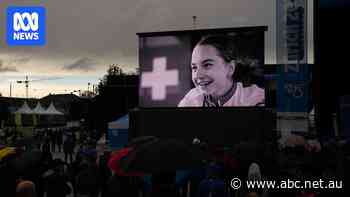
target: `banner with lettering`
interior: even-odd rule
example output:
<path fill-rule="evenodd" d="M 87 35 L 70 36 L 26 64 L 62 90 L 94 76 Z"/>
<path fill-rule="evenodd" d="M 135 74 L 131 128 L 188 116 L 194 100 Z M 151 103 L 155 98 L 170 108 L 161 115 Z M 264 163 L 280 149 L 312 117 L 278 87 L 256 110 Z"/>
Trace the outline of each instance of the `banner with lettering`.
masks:
<path fill-rule="evenodd" d="M 307 42 L 307 0 L 278 0 L 277 3 L 277 64 L 307 64 L 307 49 L 308 51 Z"/>

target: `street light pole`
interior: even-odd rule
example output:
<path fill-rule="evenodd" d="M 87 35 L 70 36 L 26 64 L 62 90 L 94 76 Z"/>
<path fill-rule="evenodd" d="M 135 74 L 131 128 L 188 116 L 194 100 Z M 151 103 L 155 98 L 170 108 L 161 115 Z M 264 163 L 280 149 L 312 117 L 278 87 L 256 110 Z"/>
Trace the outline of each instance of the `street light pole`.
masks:
<path fill-rule="evenodd" d="M 28 86 L 29 81 L 28 80 L 28 76 L 26 76 L 25 84 L 26 90 L 26 97 L 28 100 L 28 90 L 29 84 Z"/>
<path fill-rule="evenodd" d="M 26 92 L 26 97 L 28 100 L 28 87 L 29 87 L 28 83 L 29 85 L 28 76 L 26 76 L 24 81 L 19 80 L 19 81 L 16 82 L 19 83 L 24 83 L 25 84 Z"/>
<path fill-rule="evenodd" d="M 87 95 L 85 96 L 90 97 L 90 87 L 91 83 L 89 81 L 88 84 L 88 88 Z"/>
<path fill-rule="evenodd" d="M 10 97 L 12 97 L 12 82 L 10 82 Z"/>

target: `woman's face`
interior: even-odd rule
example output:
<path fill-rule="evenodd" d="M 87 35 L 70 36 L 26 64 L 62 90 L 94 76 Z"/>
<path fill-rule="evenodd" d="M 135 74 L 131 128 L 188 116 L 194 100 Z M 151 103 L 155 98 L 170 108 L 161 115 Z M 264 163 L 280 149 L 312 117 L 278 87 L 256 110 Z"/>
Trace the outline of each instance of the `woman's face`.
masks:
<path fill-rule="evenodd" d="M 231 63 L 227 63 L 219 54 L 219 53 L 215 47 L 208 45 L 197 45 L 194 49 L 192 55 L 191 69 L 192 71 L 192 80 L 196 87 L 200 89 L 203 93 L 212 95 L 212 96 L 216 97 L 224 95 L 232 86 L 232 76 L 234 71 L 234 67 Z"/>

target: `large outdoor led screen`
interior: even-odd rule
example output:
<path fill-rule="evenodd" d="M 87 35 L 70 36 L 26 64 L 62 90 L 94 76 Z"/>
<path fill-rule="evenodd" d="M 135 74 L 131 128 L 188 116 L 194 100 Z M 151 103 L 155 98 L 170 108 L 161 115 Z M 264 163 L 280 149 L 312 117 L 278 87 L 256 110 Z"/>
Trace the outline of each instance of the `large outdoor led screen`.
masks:
<path fill-rule="evenodd" d="M 171 32 L 139 33 L 140 92 L 140 97 L 139 101 L 142 108 L 163 107 L 231 107 L 254 106 L 265 106 L 265 94 L 263 77 L 264 51 L 264 32 L 268 29 L 265 27 L 244 27 L 238 28 L 195 30 Z"/>

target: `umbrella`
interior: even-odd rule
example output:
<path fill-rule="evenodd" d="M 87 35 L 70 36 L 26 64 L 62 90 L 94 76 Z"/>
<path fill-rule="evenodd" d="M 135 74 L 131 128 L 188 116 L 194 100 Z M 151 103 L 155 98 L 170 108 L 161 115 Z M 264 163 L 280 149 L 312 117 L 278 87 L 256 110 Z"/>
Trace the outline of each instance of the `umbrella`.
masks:
<path fill-rule="evenodd" d="M 124 158 L 130 153 L 130 151 L 139 146 L 154 142 L 154 141 L 158 140 L 158 138 L 154 136 L 141 136 L 133 139 L 128 143 L 126 148 L 123 148 L 113 153 L 112 154 L 109 160 L 108 165 L 110 169 L 120 176 L 143 176 L 144 174 L 145 173 L 137 172 L 130 172 L 126 173 L 122 168 L 124 166 L 120 166 L 121 161 L 122 159 L 125 164 Z"/>
<path fill-rule="evenodd" d="M 153 136 L 140 136 L 142 137 L 138 137 L 133 139 L 129 142 L 127 146 L 130 147 L 134 147 L 139 146 L 143 144 L 154 142 L 154 141 L 159 140 L 157 137 Z"/>
<path fill-rule="evenodd" d="M 129 152 L 133 149 L 130 147 L 126 148 L 123 148 L 119 150 L 114 153 L 113 153 L 108 162 L 108 165 L 110 169 L 114 171 L 114 172 L 120 176 L 142 176 L 145 174 L 138 172 L 133 172 L 127 173 L 121 168 L 120 163 L 121 159 L 122 159 L 129 154 Z"/>
<path fill-rule="evenodd" d="M 40 151 L 28 151 L 24 152 L 20 155 L 14 160 L 14 167 L 17 173 L 22 174 L 31 174 L 35 172 L 38 170 L 42 160 L 43 156 L 42 152 Z"/>
<path fill-rule="evenodd" d="M 261 157 L 263 148 L 261 144 L 258 144 L 258 142 L 252 141 L 244 141 L 235 145 L 235 147 L 229 151 L 228 152 L 237 159 L 242 162 L 246 162 L 250 163 L 257 160 L 257 159 Z"/>
<path fill-rule="evenodd" d="M 202 167 L 204 163 L 207 159 L 207 155 L 201 151 L 199 147 L 194 145 L 188 144 L 182 141 L 173 139 L 158 139 L 138 146 L 131 149 L 119 160 L 119 164 L 121 168 L 124 172 L 140 172 L 151 173 L 166 172 L 178 170 L 183 170 L 196 169 Z"/>
<path fill-rule="evenodd" d="M 16 149 L 13 147 L 4 147 L 0 149 L 0 161 L 1 161 L 6 157 L 9 155 L 16 154 Z"/>

